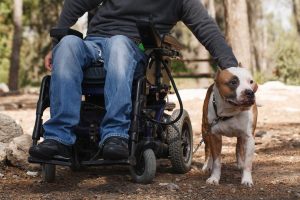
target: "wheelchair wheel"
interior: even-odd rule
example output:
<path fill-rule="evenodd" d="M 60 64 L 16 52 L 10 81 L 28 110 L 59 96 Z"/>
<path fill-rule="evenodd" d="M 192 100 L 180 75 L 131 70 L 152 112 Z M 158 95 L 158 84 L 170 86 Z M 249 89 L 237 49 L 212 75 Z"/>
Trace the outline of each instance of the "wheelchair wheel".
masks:
<path fill-rule="evenodd" d="M 183 110 L 183 113 L 180 119 L 174 124 L 167 127 L 168 133 L 167 139 L 168 138 L 169 150 L 170 162 L 171 160 L 173 170 L 177 173 L 186 173 L 190 170 L 192 161 L 193 139 L 193 135 L 191 123 L 189 116 L 186 110 Z M 180 111 L 179 110 L 175 110 L 172 114 L 171 118 L 174 119 L 178 116 Z"/>
<path fill-rule="evenodd" d="M 55 176 L 56 166 L 51 164 L 42 164 L 42 175 L 43 181 L 44 181 L 48 183 L 50 183 L 54 182 L 55 178 Z"/>
<path fill-rule="evenodd" d="M 137 161 L 136 166 L 130 166 L 130 171 L 134 182 L 145 184 L 151 183 L 155 176 L 156 170 L 156 158 L 154 153 L 152 149 L 146 149 L 138 158 L 137 156 Z"/>

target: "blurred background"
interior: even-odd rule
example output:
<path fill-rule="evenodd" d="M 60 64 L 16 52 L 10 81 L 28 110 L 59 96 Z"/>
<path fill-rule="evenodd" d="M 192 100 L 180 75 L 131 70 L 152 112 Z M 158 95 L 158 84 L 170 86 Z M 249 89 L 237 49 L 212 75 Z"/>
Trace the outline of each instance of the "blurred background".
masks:
<path fill-rule="evenodd" d="M 257 81 L 261 83 L 272 80 L 279 80 L 287 84 L 300 84 L 300 39 L 300 0 L 201 0 L 207 8 L 210 15 L 216 20 L 238 59 L 244 67 L 251 69 Z M 29 86 L 39 86 L 43 74 L 47 73 L 43 66 L 43 59 L 51 47 L 49 30 L 55 26 L 64 0 L 1 0 L 0 5 L 0 84 L 6 86 L 13 92 Z M 180 83 L 184 82 L 183 87 L 205 87 L 213 80 L 204 78 L 212 77 L 216 66 L 205 49 L 182 23 L 178 23 L 171 33 L 186 47 L 182 53 L 184 62 L 175 64 L 173 69 L 176 80 Z M 79 30 L 85 32 L 87 25 L 87 15 L 84 15 L 74 27 Z"/>

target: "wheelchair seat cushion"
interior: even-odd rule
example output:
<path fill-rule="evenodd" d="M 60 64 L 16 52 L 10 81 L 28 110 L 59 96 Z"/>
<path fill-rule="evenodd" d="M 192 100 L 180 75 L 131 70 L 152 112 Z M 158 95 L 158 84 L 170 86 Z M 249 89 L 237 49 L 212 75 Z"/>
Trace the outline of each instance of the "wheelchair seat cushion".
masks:
<path fill-rule="evenodd" d="M 105 80 L 105 71 L 103 62 L 98 62 L 100 63 L 96 63 L 88 67 L 84 70 L 84 75 L 83 84 L 86 85 L 86 84 L 91 85 L 89 84 L 96 85 L 100 85 L 104 84 Z"/>

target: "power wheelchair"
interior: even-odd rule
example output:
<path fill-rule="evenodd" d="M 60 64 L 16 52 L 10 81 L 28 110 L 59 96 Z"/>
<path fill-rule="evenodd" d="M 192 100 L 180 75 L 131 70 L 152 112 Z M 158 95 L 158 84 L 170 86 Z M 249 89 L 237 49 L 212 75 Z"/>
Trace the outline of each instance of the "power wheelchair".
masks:
<path fill-rule="evenodd" d="M 148 56 L 148 62 L 144 69 L 144 75 L 133 81 L 132 101 L 133 107 L 131 121 L 129 146 L 130 154 L 129 158 L 124 160 L 105 160 L 101 158 L 101 150 L 98 145 L 100 141 L 99 128 L 101 120 L 105 113 L 103 90 L 105 77 L 105 71 L 102 62 L 97 63 L 90 66 L 84 71 L 84 79 L 82 83 L 82 92 L 83 96 L 81 106 L 80 121 L 74 131 L 78 139 L 72 149 L 72 159 L 65 159 L 56 157 L 51 160 L 43 160 L 32 157 L 27 158 L 29 162 L 41 164 L 42 168 L 42 177 L 45 182 L 53 182 L 55 178 L 56 165 L 68 166 L 73 170 L 77 170 L 85 166 L 112 165 L 129 165 L 130 171 L 133 181 L 146 184 L 151 182 L 155 176 L 156 170 L 156 158 L 165 158 L 170 159 L 173 170 L 177 173 L 187 173 L 190 169 L 192 160 L 193 136 L 191 122 L 187 111 L 183 109 L 183 105 L 175 83 L 172 77 L 170 69 L 173 61 L 180 59 L 179 51 L 181 48 L 180 44 L 172 37 L 168 35 L 161 36 L 155 29 L 153 24 L 148 22 L 138 22 L 137 25 L 145 52 Z M 35 124 L 32 136 L 33 145 L 37 145 L 41 137 L 43 137 L 43 111 L 50 106 L 49 91 L 51 76 L 48 75 L 43 78 L 41 85 L 39 98 L 37 103 Z M 71 29 L 51 29 L 50 36 L 60 39 L 66 35 L 72 34 L 82 38 L 81 33 Z M 180 108 L 175 110 L 175 103 L 168 102 L 168 96 L 171 92 L 172 86 L 179 102 Z"/>

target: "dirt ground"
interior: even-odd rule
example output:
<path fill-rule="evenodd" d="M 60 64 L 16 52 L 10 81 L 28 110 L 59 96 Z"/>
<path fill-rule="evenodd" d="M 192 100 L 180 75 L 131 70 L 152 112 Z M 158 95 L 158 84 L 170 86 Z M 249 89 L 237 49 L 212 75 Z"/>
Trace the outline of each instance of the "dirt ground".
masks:
<path fill-rule="evenodd" d="M 42 182 L 40 175 L 36 177 L 27 176 L 26 171 L 9 166 L 0 169 L 0 199 L 202 199 L 236 199 L 247 200 L 300 199 L 300 87 L 285 86 L 277 82 L 263 84 L 257 93 L 257 98 L 259 114 L 256 132 L 256 152 L 253 173 L 254 185 L 251 189 L 240 185 L 241 175 L 235 164 L 235 138 L 224 138 L 222 154 L 223 160 L 221 180 L 219 186 L 209 186 L 205 182 L 209 175 L 201 171 L 204 160 L 203 145 L 194 155 L 191 171 L 186 174 L 174 174 L 168 160 L 159 160 L 157 166 L 157 173 L 153 183 L 146 185 L 136 184 L 131 181 L 128 166 L 113 166 L 88 168 L 79 172 L 72 172 L 69 168 L 58 167 L 56 182 L 51 184 Z M 0 97 L 0 112 L 11 116 L 21 124 L 25 134 L 31 134 L 33 127 L 35 111 L 33 108 L 37 98 L 36 93 L 16 96 Z M 181 92 L 184 102 L 184 106 L 188 111 L 192 120 L 194 135 L 194 147 L 201 139 L 200 133 L 202 105 L 205 90 L 182 90 Z M 177 187 L 169 187 L 175 184 Z"/>

